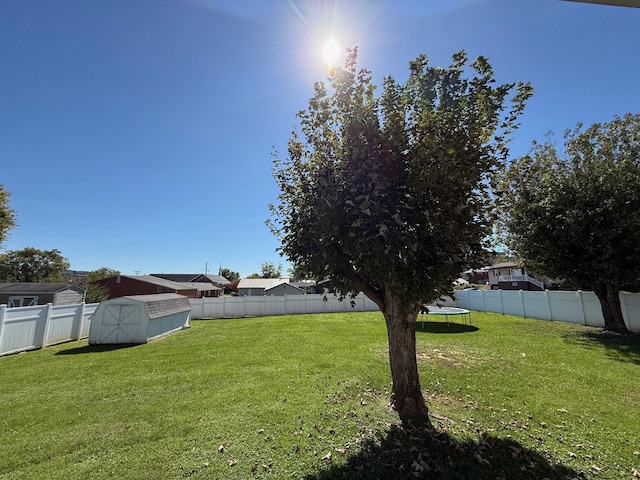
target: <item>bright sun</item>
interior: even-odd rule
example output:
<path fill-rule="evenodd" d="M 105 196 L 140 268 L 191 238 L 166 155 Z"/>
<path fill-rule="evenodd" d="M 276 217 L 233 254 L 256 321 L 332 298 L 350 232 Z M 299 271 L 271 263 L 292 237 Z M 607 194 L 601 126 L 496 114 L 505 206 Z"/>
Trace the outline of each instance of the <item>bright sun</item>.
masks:
<path fill-rule="evenodd" d="M 327 65 L 331 67 L 334 66 L 341 52 L 341 48 L 339 44 L 334 38 L 326 40 L 322 48 L 322 56 Z"/>

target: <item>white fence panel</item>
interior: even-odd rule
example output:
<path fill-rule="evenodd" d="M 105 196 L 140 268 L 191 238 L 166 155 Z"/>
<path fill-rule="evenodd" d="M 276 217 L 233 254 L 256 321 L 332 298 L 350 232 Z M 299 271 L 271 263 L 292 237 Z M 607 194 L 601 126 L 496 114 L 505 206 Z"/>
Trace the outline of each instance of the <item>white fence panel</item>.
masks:
<path fill-rule="evenodd" d="M 640 332 L 640 294 L 635 294 L 623 292 L 621 294 L 623 317 L 624 315 L 627 327 L 631 331 Z"/>
<path fill-rule="evenodd" d="M 25 307 L 7 308 L 5 304 L 0 306 L 0 355 L 41 348 L 58 343 L 79 339 L 88 336 L 90 323 L 89 318 L 98 304 L 84 304 L 60 306 L 47 305 Z"/>
<path fill-rule="evenodd" d="M 585 317 L 583 307 L 577 294 L 577 292 L 567 291 L 551 291 L 553 292 L 548 292 L 550 307 L 553 314 L 553 320 L 571 323 L 581 324 L 585 325 Z"/>
<path fill-rule="evenodd" d="M 544 320 L 551 320 L 552 318 L 550 307 L 550 299 L 546 292 L 542 295 L 534 295 L 539 292 L 522 291 L 524 310 L 524 317 L 532 318 L 536 318 Z"/>
<path fill-rule="evenodd" d="M 542 292 L 524 291 L 480 290 L 463 290 L 456 293 L 456 306 L 472 310 L 499 313 L 541 319 L 567 322 L 597 327 L 604 327 L 604 320 L 600 303 L 595 293 L 579 291 L 546 291 Z M 622 310 L 628 330 L 640 333 L 640 294 L 623 292 L 620 296 Z"/>
<path fill-rule="evenodd" d="M 6 308 L 0 339 L 0 353 L 14 353 L 30 349 L 41 348 L 43 343 L 46 315 L 46 310 L 39 306 L 34 306 L 30 307 Z"/>
<path fill-rule="evenodd" d="M 360 293 L 353 301 L 355 305 L 351 306 L 351 301 L 348 297 L 341 302 L 337 296 L 329 295 L 325 298 L 324 294 L 306 294 L 302 295 L 266 296 L 250 296 L 189 299 L 192 306 L 192 319 L 201 319 L 230 318 L 281 315 L 342 312 L 359 311 L 375 311 L 379 310 L 378 306 L 364 295 Z"/>
<path fill-rule="evenodd" d="M 525 310 L 523 301 L 523 297 L 521 291 L 513 291 L 499 290 L 504 314 L 508 315 L 521 316 L 525 316 Z"/>

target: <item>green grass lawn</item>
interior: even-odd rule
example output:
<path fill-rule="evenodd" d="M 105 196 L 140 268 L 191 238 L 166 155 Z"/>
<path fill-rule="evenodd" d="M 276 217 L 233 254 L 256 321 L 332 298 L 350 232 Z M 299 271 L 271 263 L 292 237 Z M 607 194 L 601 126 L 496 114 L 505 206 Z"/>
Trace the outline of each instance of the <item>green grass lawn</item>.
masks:
<path fill-rule="evenodd" d="M 623 338 L 586 327 L 473 312 L 473 328 L 441 322 L 418 324 L 417 339 L 421 380 L 437 432 L 397 426 L 397 416 L 387 408 L 390 386 L 385 327 L 380 313 L 339 314 L 196 321 L 191 329 L 149 344 L 130 347 L 88 347 L 87 340 L 0 358 L 0 479 L 149 479 L 342 478 L 541 479 L 545 478 L 634 479 L 640 469 L 640 337 Z"/>

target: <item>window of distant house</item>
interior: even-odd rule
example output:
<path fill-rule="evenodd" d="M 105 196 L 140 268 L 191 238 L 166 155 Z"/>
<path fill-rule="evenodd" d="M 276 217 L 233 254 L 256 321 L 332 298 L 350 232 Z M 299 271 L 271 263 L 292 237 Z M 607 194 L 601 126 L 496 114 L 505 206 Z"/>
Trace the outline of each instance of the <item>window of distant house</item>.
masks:
<path fill-rule="evenodd" d="M 159 293 L 162 293 L 162 288 L 161 286 L 157 286 L 156 290 L 158 294 Z"/>

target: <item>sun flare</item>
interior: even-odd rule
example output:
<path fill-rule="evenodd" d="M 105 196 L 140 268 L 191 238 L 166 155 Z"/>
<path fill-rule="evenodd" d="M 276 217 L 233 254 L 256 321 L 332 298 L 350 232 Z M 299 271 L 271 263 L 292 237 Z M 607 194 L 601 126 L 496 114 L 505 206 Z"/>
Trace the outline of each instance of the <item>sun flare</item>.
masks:
<path fill-rule="evenodd" d="M 341 48 L 339 44 L 335 39 L 332 38 L 325 41 L 322 48 L 322 56 L 328 67 L 334 67 L 339 58 L 341 52 Z"/>

